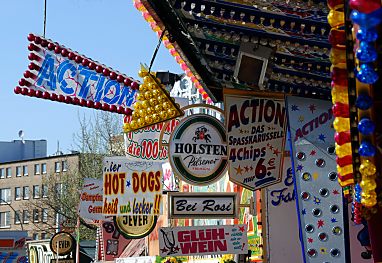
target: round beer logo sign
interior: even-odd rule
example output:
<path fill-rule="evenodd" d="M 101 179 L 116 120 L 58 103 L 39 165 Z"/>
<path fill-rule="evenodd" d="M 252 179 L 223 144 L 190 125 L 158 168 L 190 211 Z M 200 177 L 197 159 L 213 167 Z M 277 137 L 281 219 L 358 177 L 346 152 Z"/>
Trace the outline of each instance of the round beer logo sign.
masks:
<path fill-rule="evenodd" d="M 170 138 L 169 149 L 169 157 L 173 172 L 186 182 L 197 185 L 207 185 L 219 179 L 225 173 L 227 165 L 227 145 L 225 129 L 222 123 L 214 117 L 204 114 L 197 114 L 186 117 L 182 120 L 175 129 Z"/>
<path fill-rule="evenodd" d="M 127 216 L 118 216 L 114 217 L 114 223 L 120 233 L 127 239 L 137 239 L 142 238 L 150 234 L 154 229 L 156 225 L 158 216 L 150 215 L 129 215 Z"/>
<path fill-rule="evenodd" d="M 53 252 L 58 255 L 62 256 L 70 254 L 75 248 L 75 241 L 72 235 L 66 232 L 59 232 L 54 235 L 50 241 L 50 247 Z"/>

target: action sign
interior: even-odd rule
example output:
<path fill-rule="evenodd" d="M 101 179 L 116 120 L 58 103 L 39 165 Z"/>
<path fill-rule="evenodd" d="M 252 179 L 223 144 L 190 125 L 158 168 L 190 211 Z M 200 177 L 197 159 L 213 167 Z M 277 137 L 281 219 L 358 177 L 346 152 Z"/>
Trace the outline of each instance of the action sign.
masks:
<path fill-rule="evenodd" d="M 159 244 L 160 256 L 164 257 L 167 256 L 180 256 L 203 255 L 239 254 L 247 254 L 248 250 L 247 229 L 247 225 L 224 225 L 220 226 L 211 226 L 189 227 L 161 228 L 159 230 Z"/>
<path fill-rule="evenodd" d="M 285 104 L 284 97 L 277 94 L 253 93 L 234 91 L 225 88 L 224 92 L 225 110 L 225 119 L 228 142 L 229 174 L 230 180 L 240 185 L 253 191 L 262 188 L 280 181 L 283 169 L 283 160 L 285 141 L 286 117 Z"/>
<path fill-rule="evenodd" d="M 239 202 L 238 193 L 218 193 L 214 192 L 208 193 L 203 193 L 199 192 L 195 193 L 174 193 L 168 192 L 169 200 L 169 206 L 168 204 L 170 218 L 238 218 Z"/>
<path fill-rule="evenodd" d="M 19 81 L 20 87 L 15 87 L 15 93 L 57 101 L 72 104 L 130 115 L 132 111 L 132 105 L 135 100 L 137 91 L 139 84 L 129 77 L 90 59 L 52 41 L 39 36 L 31 34 L 27 38 L 31 42 L 28 48 L 31 52 L 28 57 L 32 61 L 29 65 L 29 69 L 24 73 L 24 77 Z"/>
<path fill-rule="evenodd" d="M 158 215 L 162 213 L 162 179 L 163 175 L 161 163 L 128 161 L 125 157 L 105 157 L 103 161 L 103 215 Z"/>

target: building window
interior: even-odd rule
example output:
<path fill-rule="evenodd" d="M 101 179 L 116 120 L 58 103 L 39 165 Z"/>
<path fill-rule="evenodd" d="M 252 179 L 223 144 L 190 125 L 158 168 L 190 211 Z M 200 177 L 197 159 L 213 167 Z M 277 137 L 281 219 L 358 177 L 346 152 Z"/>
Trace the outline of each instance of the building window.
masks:
<path fill-rule="evenodd" d="M 42 174 L 46 174 L 47 172 L 47 168 L 46 163 L 42 163 L 41 166 Z"/>
<path fill-rule="evenodd" d="M 39 222 L 39 210 L 38 209 L 34 209 L 33 212 L 33 222 Z"/>
<path fill-rule="evenodd" d="M 25 165 L 23 167 L 23 176 L 28 176 L 28 167 L 29 166 Z"/>
<path fill-rule="evenodd" d="M 9 228 L 10 226 L 10 211 L 5 211 L 7 212 L 0 212 L 0 228 Z"/>
<path fill-rule="evenodd" d="M 17 166 L 16 169 L 16 177 L 20 177 L 21 175 L 21 166 Z"/>
<path fill-rule="evenodd" d="M 63 172 L 67 171 L 67 161 L 65 160 L 66 161 L 62 161 L 62 170 Z"/>
<path fill-rule="evenodd" d="M 43 208 L 42 211 L 42 222 L 46 223 L 48 220 L 48 209 L 47 208 Z"/>
<path fill-rule="evenodd" d="M 18 210 L 19 211 L 15 211 L 14 218 L 14 223 L 16 224 L 20 224 L 21 222 L 20 211 Z"/>
<path fill-rule="evenodd" d="M 60 162 L 55 162 L 55 171 L 56 173 L 60 172 Z"/>
<path fill-rule="evenodd" d="M 40 192 L 39 194 L 40 189 L 39 191 L 39 185 L 34 185 L 33 188 L 33 198 L 39 198 L 40 196 Z"/>
<path fill-rule="evenodd" d="M 42 185 L 42 197 L 45 198 L 48 196 L 48 186 L 46 185 Z"/>
<path fill-rule="evenodd" d="M 39 175 L 40 173 L 40 164 L 35 164 L 34 167 L 34 173 L 35 175 Z"/>
<path fill-rule="evenodd" d="M 23 199 L 29 199 L 29 186 L 24 186 L 23 189 Z"/>
<path fill-rule="evenodd" d="M 29 221 L 30 217 L 29 210 L 23 210 L 23 223 L 29 223 Z"/>
<path fill-rule="evenodd" d="M 6 168 L 6 177 L 9 178 L 12 176 L 12 171 L 10 167 L 8 168 Z"/>
<path fill-rule="evenodd" d="M 6 204 L 11 202 L 11 189 L 9 188 L 3 188 L 1 189 L 0 190 L 0 204 Z"/>
<path fill-rule="evenodd" d="M 19 187 L 15 187 L 15 200 L 21 200 L 21 188 Z"/>
<path fill-rule="evenodd" d="M 47 238 L 47 234 L 45 233 L 41 233 L 41 239 L 46 239 Z"/>
<path fill-rule="evenodd" d="M 4 168 L 0 168 L 0 179 L 4 179 L 5 177 L 5 172 Z"/>
<path fill-rule="evenodd" d="M 56 195 L 61 195 L 62 191 L 62 185 L 63 187 L 62 183 L 56 183 L 55 185 L 55 189 Z"/>
<path fill-rule="evenodd" d="M 33 233 L 33 240 L 37 240 L 38 238 L 38 234 L 37 233 Z"/>

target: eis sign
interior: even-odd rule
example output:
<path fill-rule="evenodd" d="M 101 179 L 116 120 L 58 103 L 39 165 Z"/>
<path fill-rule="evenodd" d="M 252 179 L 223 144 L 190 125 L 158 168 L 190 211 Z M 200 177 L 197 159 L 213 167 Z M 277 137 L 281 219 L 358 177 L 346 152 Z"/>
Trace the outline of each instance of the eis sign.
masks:
<path fill-rule="evenodd" d="M 203 255 L 237 254 L 247 254 L 248 250 L 247 227 L 246 225 L 223 225 L 219 226 L 209 226 L 189 227 L 159 228 L 159 244 L 160 256 L 164 257 L 167 256 L 180 256 Z"/>
<path fill-rule="evenodd" d="M 207 185 L 219 179 L 225 172 L 227 164 L 227 149 L 225 128 L 219 120 L 209 115 L 203 114 L 195 114 L 187 117 L 180 122 L 171 136 L 169 145 L 170 163 L 173 169 L 173 172 L 183 180 L 191 184 L 200 185 Z"/>
<path fill-rule="evenodd" d="M 133 105 L 139 84 L 129 77 L 90 59 L 52 41 L 39 36 L 30 34 L 27 39 L 31 42 L 28 48 L 31 52 L 28 57 L 31 61 L 23 77 L 19 82 L 19 86 L 15 88 L 15 93 L 35 97 L 72 104 L 124 114 L 131 115 Z"/>

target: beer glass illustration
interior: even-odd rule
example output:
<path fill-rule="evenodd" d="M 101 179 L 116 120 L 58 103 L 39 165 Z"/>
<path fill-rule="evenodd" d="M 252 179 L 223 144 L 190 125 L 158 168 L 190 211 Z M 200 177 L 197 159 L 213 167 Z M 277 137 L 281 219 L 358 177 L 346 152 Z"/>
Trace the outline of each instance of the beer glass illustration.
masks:
<path fill-rule="evenodd" d="M 169 230 L 170 231 L 165 231 L 162 229 L 159 230 L 163 233 L 162 234 L 165 245 L 166 248 L 170 250 L 169 251 L 167 254 L 168 255 L 174 254 L 176 253 L 175 246 L 175 239 L 173 231 Z"/>

